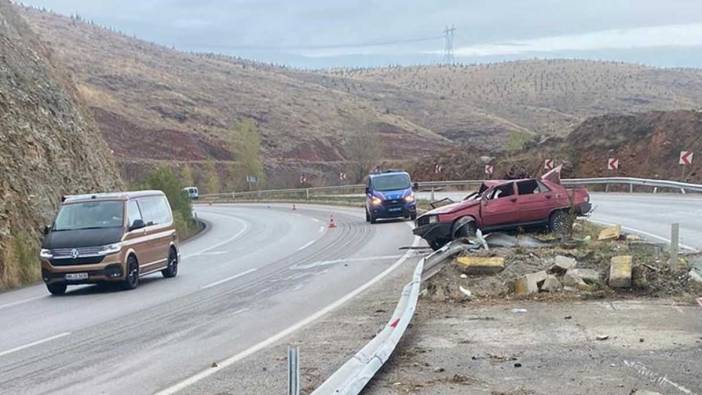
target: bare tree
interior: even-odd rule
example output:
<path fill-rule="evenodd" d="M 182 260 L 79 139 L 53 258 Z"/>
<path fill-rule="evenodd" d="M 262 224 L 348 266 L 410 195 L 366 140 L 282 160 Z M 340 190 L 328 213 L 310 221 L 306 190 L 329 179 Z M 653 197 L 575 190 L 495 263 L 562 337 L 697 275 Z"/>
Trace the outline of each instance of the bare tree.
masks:
<path fill-rule="evenodd" d="M 383 151 L 382 145 L 382 141 L 377 131 L 372 129 L 372 125 L 366 125 L 365 127 L 348 135 L 344 145 L 347 159 L 353 163 L 352 169 L 353 171 L 352 176 L 356 183 L 360 183 L 367 174 L 376 164 L 380 162 Z"/>

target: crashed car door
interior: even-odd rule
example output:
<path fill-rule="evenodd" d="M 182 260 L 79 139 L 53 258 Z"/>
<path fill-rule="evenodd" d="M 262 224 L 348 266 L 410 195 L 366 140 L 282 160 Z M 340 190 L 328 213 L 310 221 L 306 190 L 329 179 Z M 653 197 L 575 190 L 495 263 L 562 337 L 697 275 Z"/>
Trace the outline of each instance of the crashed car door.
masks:
<path fill-rule="evenodd" d="M 547 220 L 551 212 L 554 208 L 555 200 L 551 198 L 553 194 L 547 186 L 532 179 L 530 180 L 517 181 L 518 201 L 518 221 L 521 223 L 538 222 Z"/>
<path fill-rule="evenodd" d="M 518 222 L 518 210 L 517 197 L 514 187 L 514 182 L 510 182 L 505 184 L 499 185 L 488 191 L 485 197 L 481 202 L 481 209 L 482 227 L 490 227 Z"/>

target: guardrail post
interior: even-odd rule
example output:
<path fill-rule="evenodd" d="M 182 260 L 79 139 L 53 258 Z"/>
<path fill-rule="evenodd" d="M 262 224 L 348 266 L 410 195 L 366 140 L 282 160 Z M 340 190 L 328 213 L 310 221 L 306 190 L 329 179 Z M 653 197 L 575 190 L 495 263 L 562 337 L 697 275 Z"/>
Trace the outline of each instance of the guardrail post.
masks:
<path fill-rule="evenodd" d="M 635 184 L 629 184 L 629 193 L 633 193 L 634 185 Z"/>
<path fill-rule="evenodd" d="M 300 379 L 299 358 L 299 348 L 294 346 L 288 346 L 288 395 L 300 395 L 300 387 L 299 383 Z"/>
<path fill-rule="evenodd" d="M 679 223 L 675 223 L 671 225 L 671 231 L 670 254 L 670 260 L 669 265 L 671 270 L 674 271 L 676 268 L 678 263 L 679 249 Z"/>
<path fill-rule="evenodd" d="M 435 201 L 435 191 L 433 186 L 431 189 L 430 197 L 430 201 L 433 202 Z"/>
<path fill-rule="evenodd" d="M 306 196 L 306 200 L 310 200 L 310 192 L 309 188 L 306 188 L 305 190 Z"/>

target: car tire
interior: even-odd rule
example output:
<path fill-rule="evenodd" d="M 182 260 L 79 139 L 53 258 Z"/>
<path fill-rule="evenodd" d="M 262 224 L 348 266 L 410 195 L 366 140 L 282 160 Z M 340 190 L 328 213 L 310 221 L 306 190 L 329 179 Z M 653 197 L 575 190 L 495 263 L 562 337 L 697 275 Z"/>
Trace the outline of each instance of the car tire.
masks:
<path fill-rule="evenodd" d="M 167 278 L 171 278 L 176 277 L 178 270 L 178 256 L 177 251 L 172 246 L 169 251 L 168 265 L 165 269 L 161 271 L 163 277 Z"/>
<path fill-rule="evenodd" d="M 551 214 L 549 221 L 549 229 L 555 234 L 561 236 L 567 236 L 571 234 L 574 218 L 570 215 L 564 210 L 560 210 Z"/>
<path fill-rule="evenodd" d="M 370 215 L 368 211 L 368 210 L 365 211 L 366 217 L 366 222 L 370 222 L 369 223 L 371 222 Z"/>
<path fill-rule="evenodd" d="M 125 280 L 122 283 L 122 288 L 126 290 L 131 290 L 137 288 L 139 283 L 139 265 L 137 260 L 134 255 L 129 255 L 127 262 L 127 272 Z"/>
<path fill-rule="evenodd" d="M 417 219 L 417 215 L 416 213 L 412 213 L 410 216 L 410 220 L 415 221 Z"/>
<path fill-rule="evenodd" d="M 436 251 L 438 250 L 446 244 L 446 242 L 442 240 L 434 240 L 427 243 L 429 244 L 429 245 L 432 250 Z"/>
<path fill-rule="evenodd" d="M 59 296 L 65 294 L 67 287 L 68 286 L 64 283 L 55 283 L 51 284 L 46 284 L 48 291 L 53 295 Z"/>
<path fill-rule="evenodd" d="M 475 236 L 477 229 L 477 227 L 474 220 L 470 219 L 465 219 L 461 218 L 454 224 L 453 238 L 456 239 L 471 237 Z"/>
<path fill-rule="evenodd" d="M 369 214 L 369 222 L 372 224 L 376 224 L 377 221 L 375 217 L 371 214 Z"/>

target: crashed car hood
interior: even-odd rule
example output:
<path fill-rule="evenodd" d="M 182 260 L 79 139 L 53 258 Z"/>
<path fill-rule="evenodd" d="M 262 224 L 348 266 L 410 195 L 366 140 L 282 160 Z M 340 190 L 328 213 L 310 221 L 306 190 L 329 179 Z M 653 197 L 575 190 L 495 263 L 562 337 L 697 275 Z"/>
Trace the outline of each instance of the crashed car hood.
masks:
<path fill-rule="evenodd" d="M 479 205 L 481 200 L 465 200 L 467 201 L 462 201 L 454 203 L 431 210 L 423 215 L 431 215 L 444 214 L 453 212 L 467 208 Z"/>

